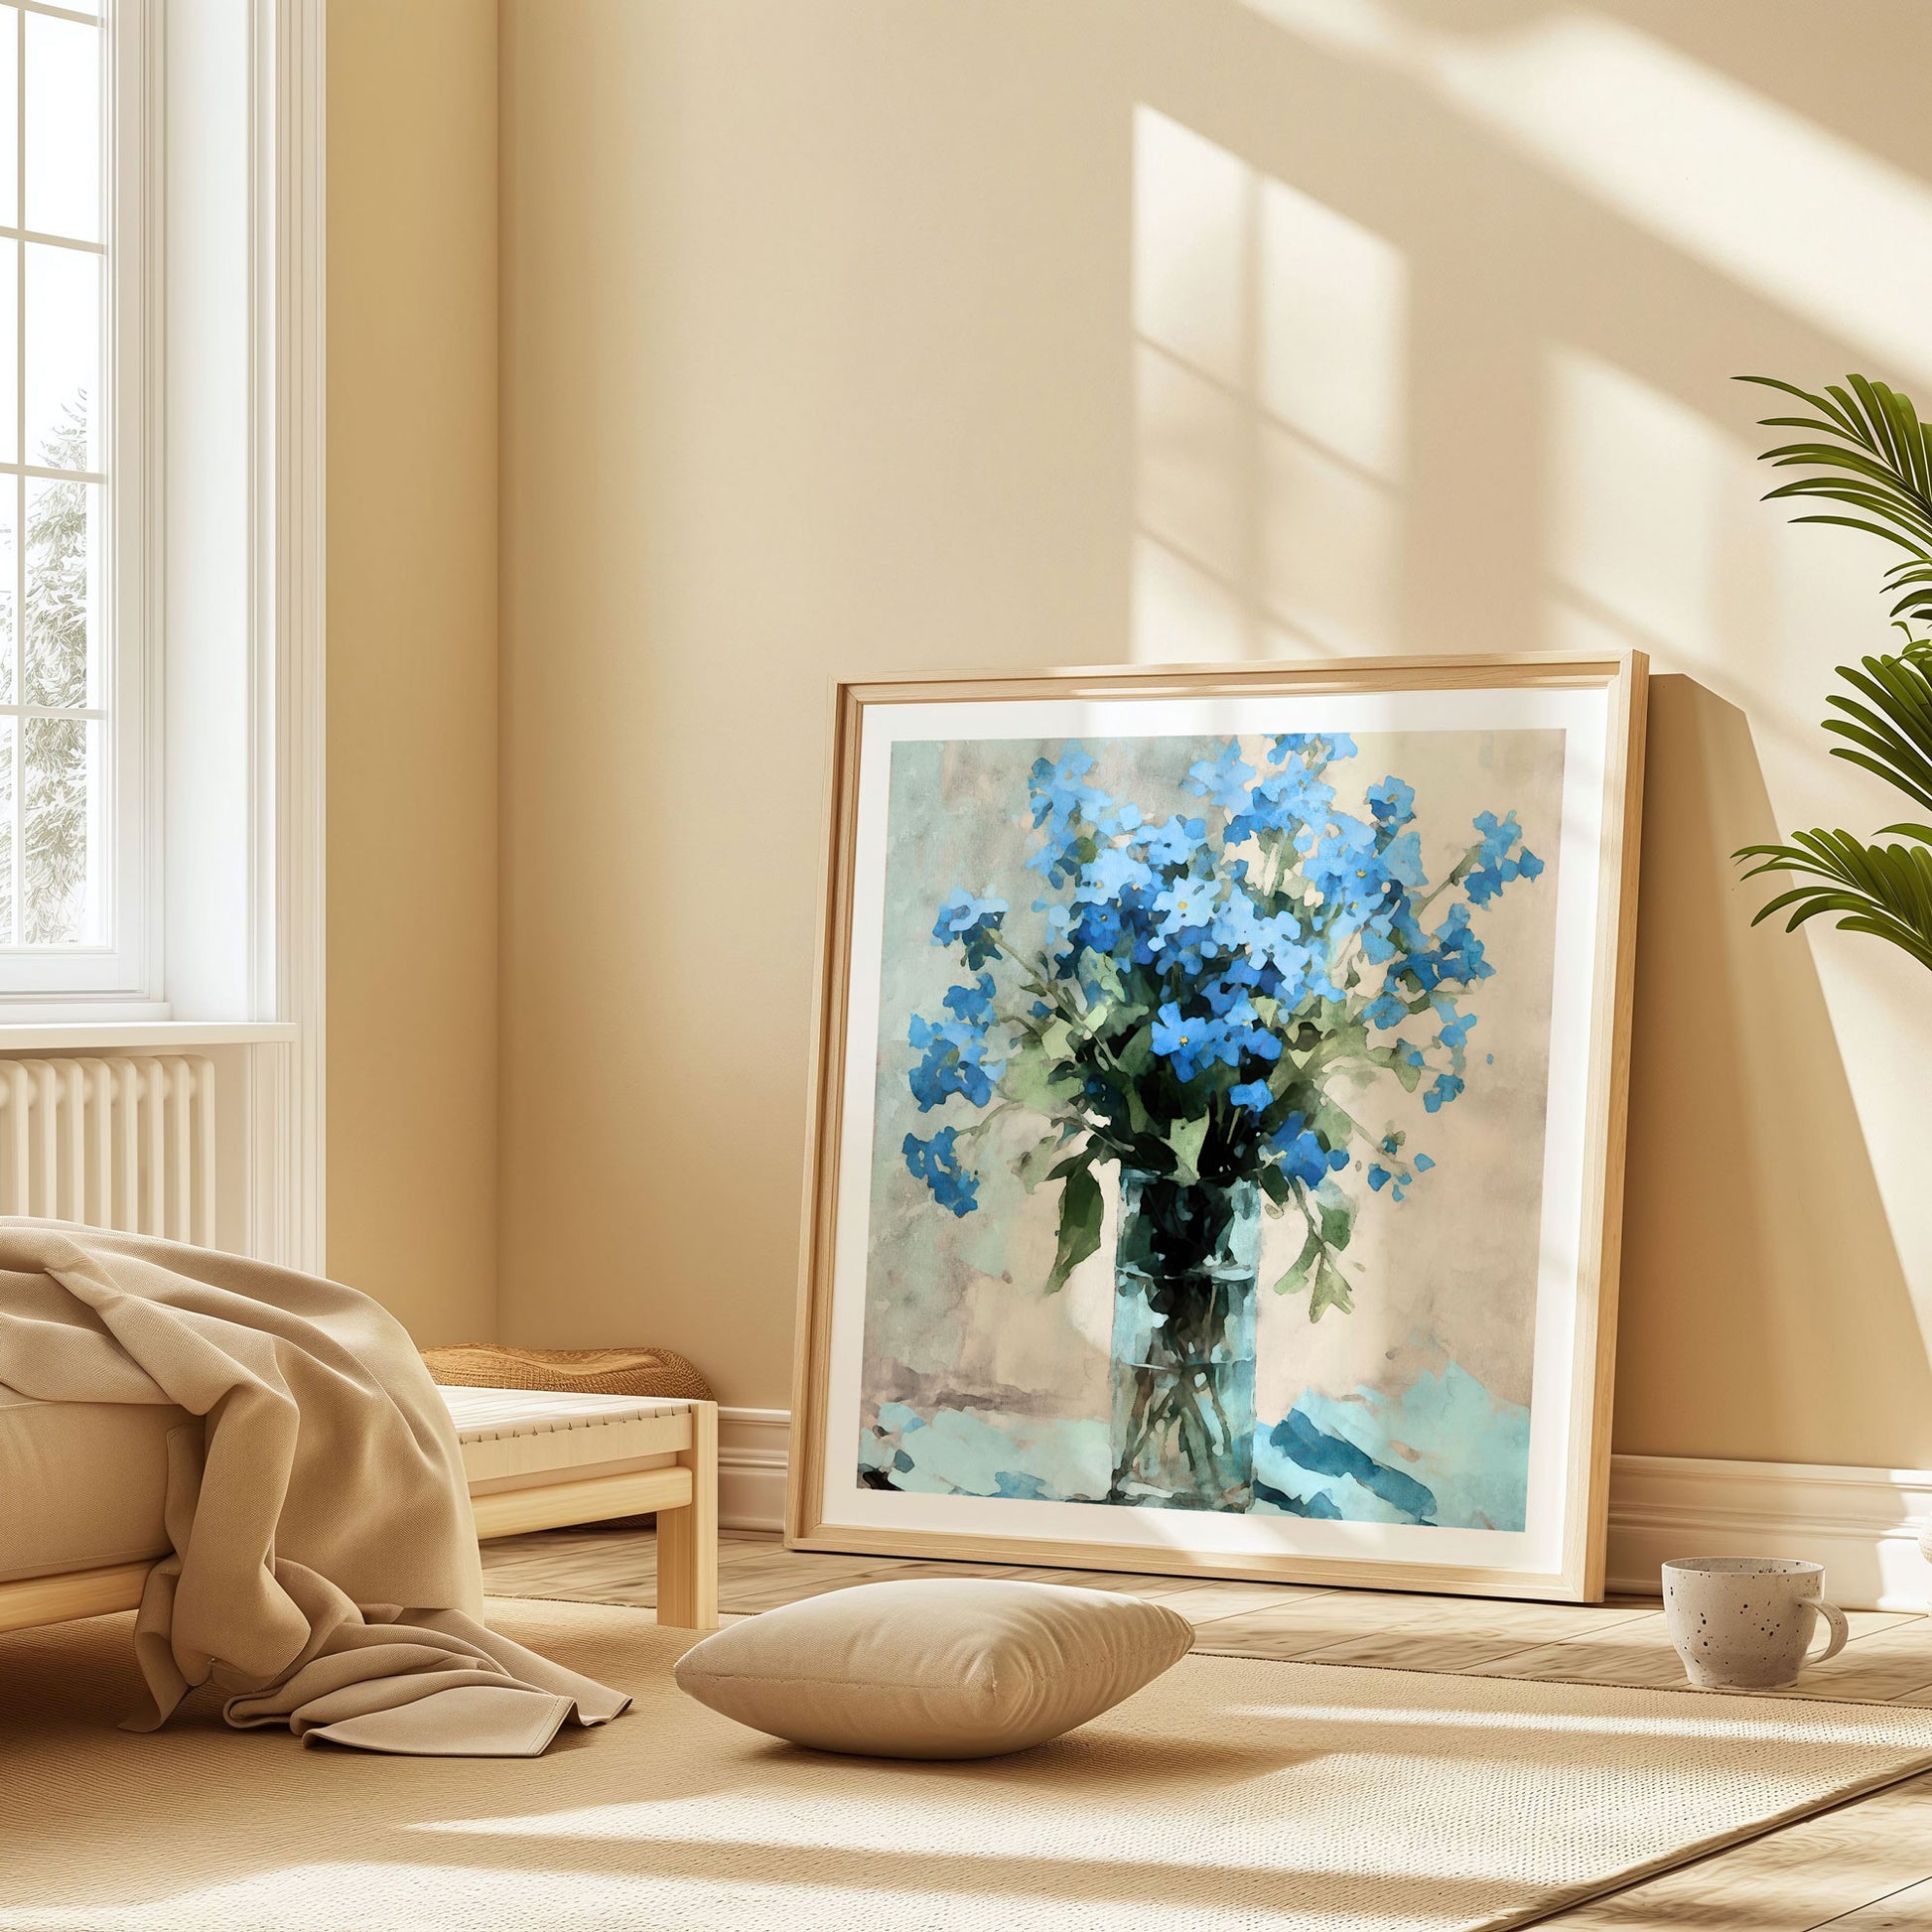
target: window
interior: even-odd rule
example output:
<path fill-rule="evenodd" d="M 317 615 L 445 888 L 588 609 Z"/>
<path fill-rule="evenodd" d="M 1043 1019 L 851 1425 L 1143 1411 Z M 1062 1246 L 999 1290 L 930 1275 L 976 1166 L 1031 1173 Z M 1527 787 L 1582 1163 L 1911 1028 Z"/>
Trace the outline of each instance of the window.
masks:
<path fill-rule="evenodd" d="M 141 315 L 136 232 L 143 156 L 138 135 L 146 120 L 138 64 L 123 60 L 109 1 L 0 0 L 0 996 L 139 996 L 146 991 L 143 922 L 146 847 L 140 780 L 143 613 L 139 477 L 142 332 L 115 322 Z"/>

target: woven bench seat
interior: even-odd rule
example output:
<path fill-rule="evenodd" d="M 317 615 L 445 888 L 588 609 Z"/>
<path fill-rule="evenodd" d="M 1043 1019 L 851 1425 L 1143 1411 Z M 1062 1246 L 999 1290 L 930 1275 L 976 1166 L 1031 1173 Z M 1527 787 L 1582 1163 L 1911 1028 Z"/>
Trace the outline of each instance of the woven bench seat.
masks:
<path fill-rule="evenodd" d="M 454 1419 L 473 1497 L 614 1465 L 661 1466 L 674 1460 L 676 1450 L 688 1445 L 691 1402 L 675 1399 L 448 1386 L 440 1390 Z"/>

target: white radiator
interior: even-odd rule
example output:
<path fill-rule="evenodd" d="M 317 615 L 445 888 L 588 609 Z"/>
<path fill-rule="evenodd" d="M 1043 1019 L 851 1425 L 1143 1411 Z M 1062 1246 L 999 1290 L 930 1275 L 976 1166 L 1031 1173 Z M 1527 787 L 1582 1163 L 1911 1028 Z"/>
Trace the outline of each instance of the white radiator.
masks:
<path fill-rule="evenodd" d="M 188 1055 L 0 1060 L 0 1213 L 62 1219 L 210 1246 L 214 1244 L 215 1159 L 213 1067 L 207 1058 Z"/>

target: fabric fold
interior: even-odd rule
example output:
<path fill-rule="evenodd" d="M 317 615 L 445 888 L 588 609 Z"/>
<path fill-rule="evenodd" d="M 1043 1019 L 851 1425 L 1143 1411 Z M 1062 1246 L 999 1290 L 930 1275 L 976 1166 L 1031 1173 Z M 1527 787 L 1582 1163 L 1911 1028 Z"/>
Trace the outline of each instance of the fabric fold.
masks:
<path fill-rule="evenodd" d="M 567 1722 L 596 1725 L 622 1714 L 629 1698 L 540 1657 L 483 1624 L 481 1563 L 454 1425 L 407 1332 L 371 1299 L 340 1284 L 227 1254 L 70 1224 L 0 1218 L 0 1385 L 37 1401 L 176 1405 L 199 1420 L 170 1433 L 165 1524 L 173 1550 L 149 1572 L 133 1639 L 146 1696 L 126 1727 L 156 1729 L 195 1687 L 210 1683 L 226 1694 L 224 1717 L 239 1728 L 280 1723 L 307 1740 L 415 1755 L 538 1755 Z"/>

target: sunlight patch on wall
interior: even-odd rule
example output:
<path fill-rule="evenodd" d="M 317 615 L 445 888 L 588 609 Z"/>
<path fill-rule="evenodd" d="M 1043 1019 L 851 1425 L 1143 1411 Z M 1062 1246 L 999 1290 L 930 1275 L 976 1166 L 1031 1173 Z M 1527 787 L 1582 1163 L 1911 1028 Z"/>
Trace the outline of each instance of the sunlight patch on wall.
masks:
<path fill-rule="evenodd" d="M 1724 467 L 1710 423 L 1626 371 L 1583 351 L 1560 347 L 1550 351 L 1547 367 L 1548 483 L 1548 559 L 1557 590 L 1550 643 L 1557 648 L 1602 648 L 1606 643 L 1668 646 L 1673 656 L 1704 663 L 1715 657 L 1717 506 Z"/>
<path fill-rule="evenodd" d="M 1253 10 L 1313 44 L 1398 70 L 1630 221 L 1882 362 L 1897 380 L 1921 380 L 1932 373 L 1932 187 L 1734 79 L 1620 22 L 1581 9 L 1555 11 L 1524 28 L 1487 37 L 1447 33 L 1404 17 L 1388 0 L 1245 0 Z"/>
<path fill-rule="evenodd" d="M 1770 481 L 1733 434 L 1620 366 L 1569 345 L 1547 351 L 1544 374 L 1546 560 L 1550 583 L 1544 644 L 1555 649 L 1646 648 L 1656 653 L 1658 670 L 1693 672 L 1712 692 L 1748 708 L 1767 749 L 1788 742 L 1811 754 L 1817 633 L 1794 620 L 1779 557 L 1794 547 L 1776 544 L 1777 518 L 1757 501 Z M 1806 694 L 1799 704 L 1778 695 L 1787 690 Z"/>
<path fill-rule="evenodd" d="M 1384 238 L 1149 107 L 1137 109 L 1134 276 L 1138 532 L 1133 601 L 1135 658 L 1154 661 L 1386 648 L 1398 640 L 1408 287 L 1404 257 Z"/>

